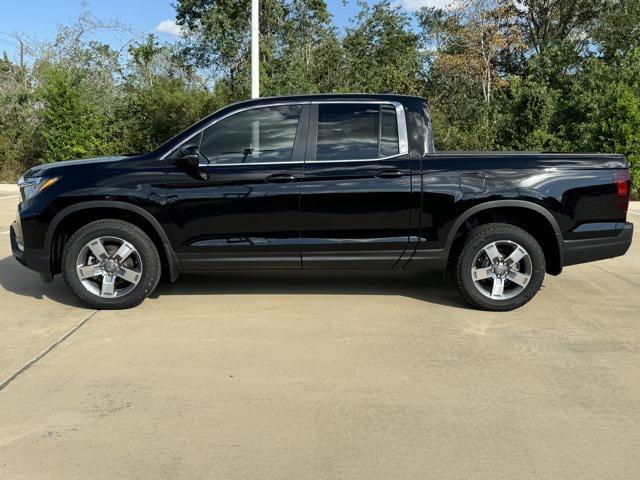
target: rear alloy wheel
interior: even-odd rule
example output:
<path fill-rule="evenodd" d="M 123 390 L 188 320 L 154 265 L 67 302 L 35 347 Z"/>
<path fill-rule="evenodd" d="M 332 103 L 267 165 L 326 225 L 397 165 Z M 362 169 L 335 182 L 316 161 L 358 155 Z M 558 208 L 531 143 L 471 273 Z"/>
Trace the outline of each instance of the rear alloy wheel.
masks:
<path fill-rule="evenodd" d="M 467 301 L 477 308 L 498 311 L 512 310 L 528 302 L 538 291 L 544 278 L 545 268 L 544 254 L 538 242 L 527 232 L 515 226 L 506 224 L 489 224 L 477 228 L 470 233 L 463 247 L 456 266 L 456 281 L 458 288 Z"/>
<path fill-rule="evenodd" d="M 160 277 L 161 268 L 158 253 L 151 239 L 139 228 L 121 220 L 99 220 L 82 227 L 70 238 L 63 253 L 62 264 L 65 280 L 73 292 L 87 305 L 97 309 L 119 309 L 130 308 L 139 304 L 155 289 Z"/>
<path fill-rule="evenodd" d="M 508 300 L 522 293 L 531 278 L 533 268 L 530 256 L 524 248 L 515 242 L 504 240 L 489 243 L 477 253 L 472 263 L 471 273 L 475 288 L 487 298 L 495 300 Z"/>

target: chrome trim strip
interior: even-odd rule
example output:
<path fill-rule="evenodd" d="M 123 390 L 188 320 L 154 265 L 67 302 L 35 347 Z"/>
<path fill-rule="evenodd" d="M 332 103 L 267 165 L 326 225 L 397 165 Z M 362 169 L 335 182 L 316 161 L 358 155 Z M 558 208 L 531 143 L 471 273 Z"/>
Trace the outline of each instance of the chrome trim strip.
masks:
<path fill-rule="evenodd" d="M 192 134 L 192 136 L 182 141 L 173 147 L 167 152 L 160 157 L 160 160 L 164 160 L 177 149 L 190 140 L 201 133 L 208 128 L 216 123 L 233 115 L 246 111 L 258 108 L 293 105 L 302 105 L 310 103 L 309 101 L 291 101 L 287 102 L 278 102 L 258 104 L 240 108 L 224 115 L 209 122 Z"/>
<path fill-rule="evenodd" d="M 228 166 L 251 165 L 287 165 L 304 164 L 304 161 L 294 161 L 290 162 L 256 162 L 234 163 L 224 163 L 200 164 L 199 167 L 223 167 Z"/>
<path fill-rule="evenodd" d="M 302 162 L 304 161 L 286 162 L 257 162 L 235 163 L 215 164 L 217 163 L 209 164 L 201 164 L 200 167 L 220 167 L 231 166 L 254 165 L 288 165 L 311 164 L 349 163 L 354 162 L 367 162 L 387 160 L 396 158 L 406 154 L 396 154 L 394 155 L 377 158 L 358 159 L 348 160 L 318 160 Z"/>
<path fill-rule="evenodd" d="M 401 103 L 397 102 L 392 102 L 396 110 L 397 121 L 398 131 L 399 150 L 399 154 L 408 154 L 409 152 L 408 136 L 407 125 L 405 114 L 404 107 Z"/>
<path fill-rule="evenodd" d="M 406 154 L 397 154 L 394 155 L 378 158 L 357 159 L 349 160 L 319 160 L 302 162 L 304 161 L 286 162 L 253 162 L 241 163 L 211 164 L 201 164 L 200 167 L 216 167 L 216 168 L 228 166 L 258 165 L 289 165 L 312 164 L 348 163 L 357 162 L 366 162 L 381 161 L 396 158 Z"/>
<path fill-rule="evenodd" d="M 399 103 L 388 100 L 364 100 L 357 98 L 352 99 L 336 99 L 332 100 L 330 99 L 314 100 L 310 100 L 311 105 L 318 104 L 382 104 L 380 103 L 392 104 Z"/>
<path fill-rule="evenodd" d="M 406 155 L 406 153 L 402 154 L 397 154 L 389 156 L 377 158 L 358 159 L 346 160 L 316 160 L 304 162 L 307 164 L 320 164 L 341 163 L 364 162 L 382 161 L 396 158 L 400 156 Z"/>

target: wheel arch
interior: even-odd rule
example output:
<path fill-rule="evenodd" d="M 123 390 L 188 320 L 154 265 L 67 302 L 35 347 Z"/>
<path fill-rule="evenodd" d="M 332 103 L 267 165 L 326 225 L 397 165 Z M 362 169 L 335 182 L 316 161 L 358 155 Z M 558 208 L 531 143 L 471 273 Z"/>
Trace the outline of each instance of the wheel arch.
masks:
<path fill-rule="evenodd" d="M 62 240 L 69 229 L 75 231 L 74 228 L 100 218 L 112 218 L 127 221 L 139 227 L 148 234 L 156 246 L 163 262 L 166 264 L 172 282 L 178 277 L 180 269 L 179 258 L 173 249 L 165 231 L 155 217 L 139 206 L 124 202 L 104 200 L 82 202 L 65 208 L 58 212 L 47 229 L 45 240 L 45 247 L 50 253 L 52 273 L 58 273 L 60 269 L 60 263 L 63 244 Z"/>
<path fill-rule="evenodd" d="M 493 222 L 507 223 L 523 228 L 536 238 L 544 251 L 547 262 L 547 273 L 554 275 L 561 273 L 563 264 L 562 237 L 560 228 L 556 220 L 548 210 L 538 204 L 522 200 L 499 200 L 479 204 L 465 211 L 454 223 L 447 237 L 447 258 L 449 263 L 460 247 L 466 233 L 476 226 Z"/>

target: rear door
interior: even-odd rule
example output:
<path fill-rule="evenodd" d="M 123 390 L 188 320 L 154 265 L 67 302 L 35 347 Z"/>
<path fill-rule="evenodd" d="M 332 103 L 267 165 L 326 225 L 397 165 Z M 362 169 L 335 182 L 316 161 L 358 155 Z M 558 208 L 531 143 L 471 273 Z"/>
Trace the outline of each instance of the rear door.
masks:
<path fill-rule="evenodd" d="M 352 101 L 318 101 L 311 104 L 308 142 L 301 188 L 301 249 L 304 268 L 393 268 L 408 244 L 411 207 L 411 163 L 408 153 L 408 142 L 404 109 L 401 104 L 392 102 Z"/>

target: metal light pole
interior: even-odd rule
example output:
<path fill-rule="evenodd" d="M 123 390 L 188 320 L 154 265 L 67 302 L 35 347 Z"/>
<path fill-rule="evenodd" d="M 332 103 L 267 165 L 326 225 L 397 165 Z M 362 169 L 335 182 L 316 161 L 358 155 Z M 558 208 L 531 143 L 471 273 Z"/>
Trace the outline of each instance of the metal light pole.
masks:
<path fill-rule="evenodd" d="M 259 0 L 252 0 L 251 17 L 251 94 L 252 98 L 258 98 L 259 96 Z"/>

